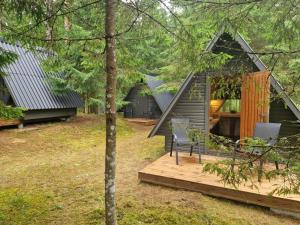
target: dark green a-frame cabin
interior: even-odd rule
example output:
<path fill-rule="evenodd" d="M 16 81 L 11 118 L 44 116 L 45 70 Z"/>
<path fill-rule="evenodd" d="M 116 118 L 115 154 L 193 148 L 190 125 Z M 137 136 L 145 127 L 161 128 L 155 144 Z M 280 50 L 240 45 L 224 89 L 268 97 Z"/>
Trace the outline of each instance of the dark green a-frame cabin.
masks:
<path fill-rule="evenodd" d="M 234 57 L 220 70 L 191 74 L 187 77 L 158 122 L 149 135 L 149 137 L 156 135 L 160 135 L 165 136 L 165 149 L 170 151 L 171 140 L 172 136 L 170 122 L 170 118 L 189 118 L 192 127 L 196 128 L 206 133 L 213 133 L 235 139 L 241 138 L 253 135 L 255 124 L 258 122 L 273 122 L 282 123 L 280 136 L 286 136 L 300 134 L 300 111 L 290 97 L 285 93 L 283 88 L 272 74 L 239 33 L 232 35 L 226 32 L 222 31 L 211 40 L 205 51 L 211 51 L 216 54 L 223 52 Z M 242 77 L 242 83 L 239 89 L 240 99 L 213 99 L 213 92 L 216 87 L 213 86 L 209 78 L 222 73 L 228 77 L 235 74 L 234 65 L 245 67 L 247 72 Z M 204 143 L 202 143 L 202 149 L 206 150 Z M 234 109 L 230 108 L 230 105 L 236 105 Z M 272 96 L 277 96 L 273 101 Z M 227 73 L 224 73 L 228 67 Z"/>
<path fill-rule="evenodd" d="M 157 79 L 157 77 L 150 75 L 146 75 L 143 79 L 133 87 L 132 87 L 127 95 L 124 100 L 130 103 L 123 108 L 125 118 L 137 118 L 154 119 L 158 119 L 167 108 L 173 97 L 170 93 L 166 92 L 158 93 L 156 89 L 163 85 L 163 81 Z M 146 87 L 150 90 L 151 94 L 143 94 L 143 92 Z"/>
<path fill-rule="evenodd" d="M 10 44 L 0 39 L 0 48 L 6 51 L 16 54 L 17 58 L 14 62 L 2 68 L 2 70 L 6 76 L 0 77 L 0 101 L 7 105 L 16 106 L 25 109 L 23 122 L 43 121 L 58 118 L 66 118 L 75 116 L 77 112 L 77 108 L 82 107 L 83 103 L 78 93 L 73 92 L 71 91 L 61 94 L 54 93 L 52 86 L 49 82 L 50 74 L 44 71 L 41 64 L 46 58 L 48 53 L 43 50 L 33 52 L 18 45 Z M 61 74 L 56 74 L 56 76 L 61 76 Z"/>

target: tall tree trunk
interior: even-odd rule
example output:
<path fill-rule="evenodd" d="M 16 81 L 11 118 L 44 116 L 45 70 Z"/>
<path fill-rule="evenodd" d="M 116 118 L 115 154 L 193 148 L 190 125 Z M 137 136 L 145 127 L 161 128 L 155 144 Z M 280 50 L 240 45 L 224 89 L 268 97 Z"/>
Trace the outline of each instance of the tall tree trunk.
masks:
<path fill-rule="evenodd" d="M 116 46 L 115 39 L 115 22 L 116 4 L 116 0 L 105 0 L 106 6 L 105 26 L 106 54 L 106 101 L 106 142 L 105 165 L 105 205 L 106 225 L 113 225 L 117 224 L 116 217 L 115 194 L 115 182 L 116 160 L 116 95 L 117 73 L 116 69 L 117 65 L 116 60 L 116 54 L 115 50 Z"/>
<path fill-rule="evenodd" d="M 2 27 L 3 19 L 2 18 L 3 10 L 4 9 L 0 8 L 0 32 L 2 32 Z"/>
<path fill-rule="evenodd" d="M 52 43 L 53 39 L 53 29 L 51 21 L 53 19 L 49 19 L 45 21 L 46 29 L 46 39 L 50 41 L 50 45 Z M 52 8 L 53 0 L 45 0 L 46 8 L 46 16 L 49 17 L 52 15 Z"/>
<path fill-rule="evenodd" d="M 85 99 L 84 104 L 85 108 L 84 106 L 84 111 L 87 115 L 89 112 L 89 106 L 88 101 L 88 97 L 89 96 L 85 95 Z"/>
<path fill-rule="evenodd" d="M 64 19 L 64 25 L 65 31 L 69 32 L 70 31 L 71 31 L 72 24 L 70 18 L 67 16 L 65 16 Z"/>
<path fill-rule="evenodd" d="M 64 27 L 65 31 L 69 33 L 71 31 L 72 27 L 71 17 L 70 19 L 69 15 L 65 15 L 64 18 Z M 71 3 L 70 0 L 65 0 L 64 6 L 66 10 L 68 10 L 68 6 L 69 7 Z M 69 38 L 66 38 L 68 39 L 65 42 L 66 44 L 70 44 Z M 68 33 L 68 37 L 69 37 L 69 35 Z"/>

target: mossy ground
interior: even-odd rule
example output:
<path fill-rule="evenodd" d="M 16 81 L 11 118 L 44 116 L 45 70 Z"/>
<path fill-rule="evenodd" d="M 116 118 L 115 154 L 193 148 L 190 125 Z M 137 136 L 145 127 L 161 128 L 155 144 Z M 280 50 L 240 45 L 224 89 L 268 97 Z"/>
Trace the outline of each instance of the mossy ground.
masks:
<path fill-rule="evenodd" d="M 69 122 L 52 123 L 30 126 L 22 130 L 0 130 L 0 225 L 34 224 L 104 224 L 104 162 L 105 140 L 105 124 L 103 116 L 81 115 Z M 248 224 L 281 225 L 298 224 L 299 221 L 275 215 L 265 209 L 201 195 L 202 194 L 141 183 L 137 179 L 137 172 L 149 163 L 163 154 L 163 137 L 157 137 L 148 140 L 147 136 L 151 128 L 125 122 L 123 119 L 118 119 L 117 172 L 117 192 L 118 222 L 122 225 L 146 224 L 161 225 L 175 225 L 198 224 L 225 225 L 234 224 L 239 225 Z"/>

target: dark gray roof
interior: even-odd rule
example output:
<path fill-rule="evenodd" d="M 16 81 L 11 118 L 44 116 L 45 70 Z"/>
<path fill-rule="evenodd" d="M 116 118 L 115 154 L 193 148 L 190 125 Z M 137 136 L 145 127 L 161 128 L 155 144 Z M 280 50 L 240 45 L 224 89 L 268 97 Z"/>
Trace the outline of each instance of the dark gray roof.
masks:
<path fill-rule="evenodd" d="M 154 136 L 160 127 L 166 119 L 168 115 L 173 108 L 180 97 L 185 90 L 186 88 L 193 79 L 194 75 L 194 74 L 190 73 L 183 83 L 180 88 L 177 92 L 172 100 L 158 122 L 152 130 L 148 136 L 149 137 L 150 137 Z"/>
<path fill-rule="evenodd" d="M 157 78 L 157 77 L 149 75 L 145 75 L 147 85 L 152 92 L 154 98 L 162 112 L 165 112 L 173 97 L 173 95 L 168 92 L 158 92 L 157 89 L 158 88 L 162 85 L 163 85 L 164 82 L 158 79 Z"/>
<path fill-rule="evenodd" d="M 168 115 L 173 108 L 180 97 L 186 88 L 193 79 L 193 77 L 196 75 L 191 73 L 186 79 L 174 97 L 171 103 L 170 103 L 158 122 L 155 126 L 150 133 L 148 137 L 152 137 L 156 134 L 158 130 L 166 119 Z M 273 88 L 278 92 L 280 97 L 284 100 L 285 104 L 289 107 L 296 117 L 300 120 L 300 111 L 290 97 L 285 93 L 283 88 L 271 73 L 270 80 L 270 82 Z M 239 33 L 237 33 L 234 38 L 241 46 L 243 50 L 247 53 L 250 58 L 261 72 L 267 70 L 267 68 L 258 56 L 257 56 L 249 45 L 242 37 Z M 224 32 L 223 28 L 210 42 L 206 47 L 206 51 L 211 51 L 218 40 Z"/>
<path fill-rule="evenodd" d="M 22 107 L 29 110 L 47 109 L 70 108 L 81 107 L 83 103 L 78 94 L 74 92 L 68 92 L 61 94 L 54 93 L 48 81 L 49 75 L 43 71 L 41 64 L 41 60 L 46 58 L 46 52 L 33 53 L 33 52 L 25 49 L 18 45 L 13 45 L 0 41 L 0 47 L 5 50 L 15 53 L 18 57 L 16 61 L 2 69 L 6 74 L 4 77 L 4 81 L 17 107 Z"/>

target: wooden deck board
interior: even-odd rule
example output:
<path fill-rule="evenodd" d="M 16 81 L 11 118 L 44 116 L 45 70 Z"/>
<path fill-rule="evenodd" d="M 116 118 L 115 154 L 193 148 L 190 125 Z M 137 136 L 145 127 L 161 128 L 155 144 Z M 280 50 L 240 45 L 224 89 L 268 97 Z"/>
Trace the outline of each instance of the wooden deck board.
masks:
<path fill-rule="evenodd" d="M 180 153 L 180 163 L 177 167 L 175 163 L 175 157 L 171 157 L 167 154 L 147 166 L 139 172 L 138 176 L 141 181 L 171 187 L 183 189 L 200 192 L 209 195 L 252 204 L 300 213 L 300 196 L 296 195 L 282 196 L 269 196 L 268 193 L 274 188 L 273 186 L 277 181 L 268 182 L 270 181 L 265 181 L 258 185 L 259 189 L 252 189 L 248 184 L 239 186 L 238 190 L 231 186 L 224 185 L 216 175 L 202 172 L 203 164 L 198 164 L 198 155 L 190 157 L 188 154 Z M 223 159 L 220 157 L 204 155 L 202 157 L 202 163 L 209 162 Z M 266 165 L 270 167 L 274 165 Z"/>
<path fill-rule="evenodd" d="M 157 120 L 156 119 L 152 119 L 138 118 L 125 118 L 126 121 L 135 123 L 147 126 L 151 126 L 156 124 L 157 122 Z"/>
<path fill-rule="evenodd" d="M 21 124 L 21 121 L 17 119 L 0 119 L 0 127 L 10 126 L 14 125 L 18 125 Z"/>

